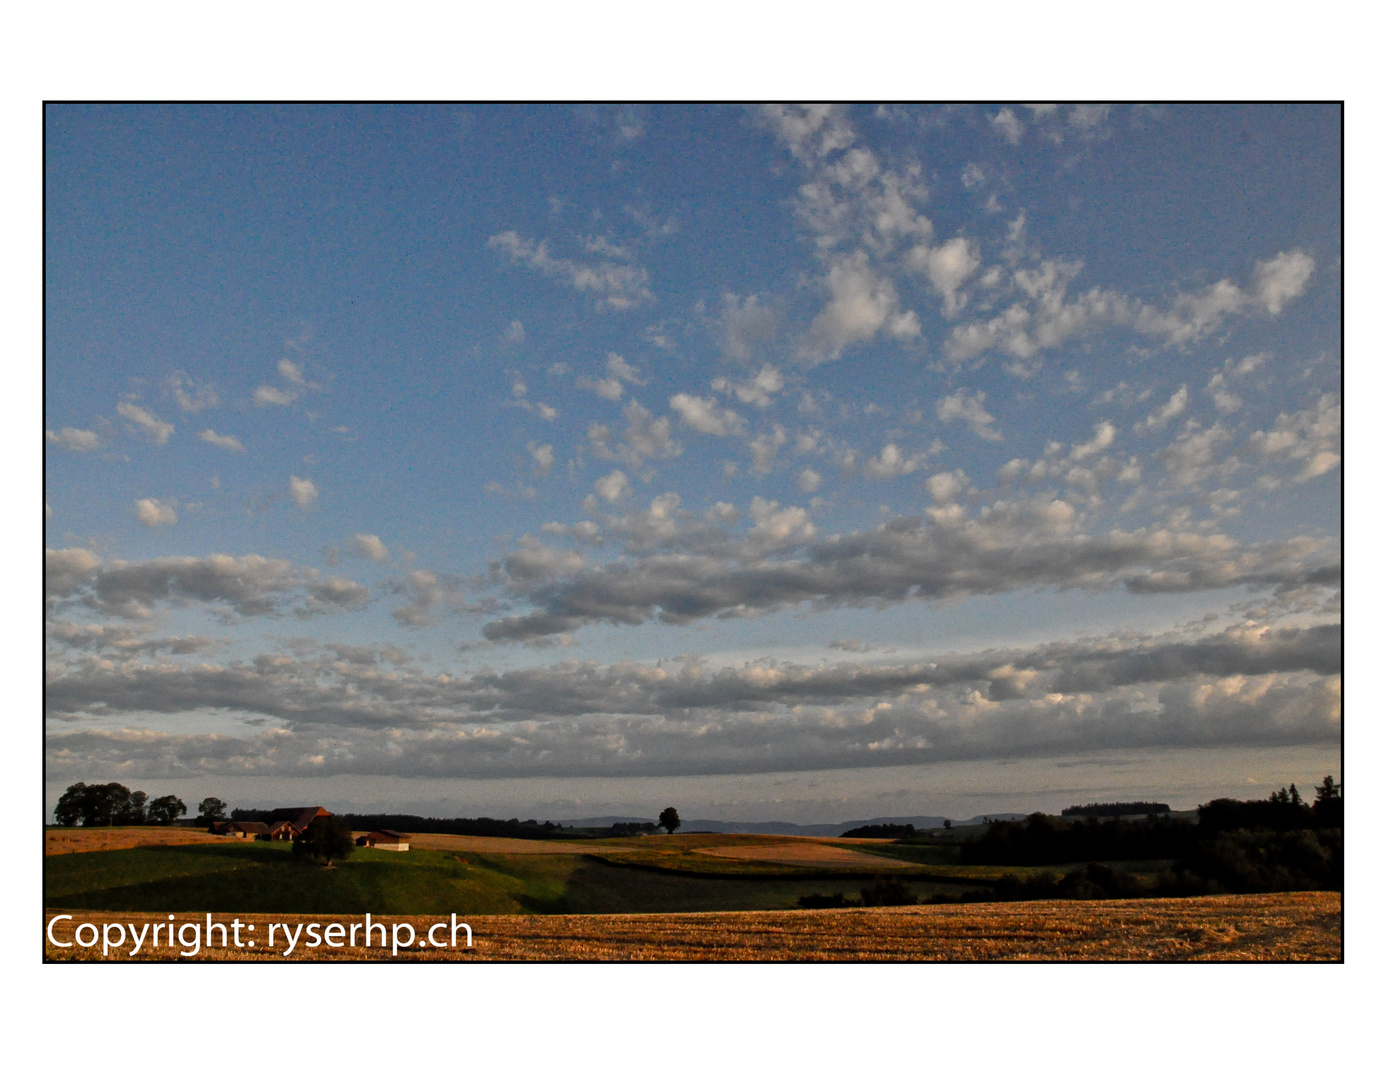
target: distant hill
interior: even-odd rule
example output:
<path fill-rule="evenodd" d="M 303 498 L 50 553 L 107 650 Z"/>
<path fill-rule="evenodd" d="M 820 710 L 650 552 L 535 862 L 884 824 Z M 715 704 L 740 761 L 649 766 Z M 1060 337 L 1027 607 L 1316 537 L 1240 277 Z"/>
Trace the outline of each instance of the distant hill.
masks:
<path fill-rule="evenodd" d="M 681 811 L 682 824 L 680 832 L 702 832 L 826 837 L 837 837 L 851 829 L 880 824 L 912 824 L 917 829 L 941 829 L 948 818 L 943 816 L 897 815 L 847 821 L 835 824 L 802 825 L 781 821 L 741 822 L 707 819 L 686 819 Z M 559 823 L 566 826 L 588 828 L 606 827 L 616 822 L 638 822 L 655 820 L 622 816 L 564 820 Z M 987 819 L 1001 821 L 1022 821 L 1027 815 L 1020 813 L 996 813 L 964 819 L 951 819 L 953 826 L 981 824 Z"/>

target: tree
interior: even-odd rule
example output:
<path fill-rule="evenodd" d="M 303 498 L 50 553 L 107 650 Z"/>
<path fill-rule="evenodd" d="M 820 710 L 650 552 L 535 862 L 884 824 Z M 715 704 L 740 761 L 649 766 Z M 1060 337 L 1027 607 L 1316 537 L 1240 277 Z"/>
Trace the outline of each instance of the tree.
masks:
<path fill-rule="evenodd" d="M 124 806 L 117 813 L 115 824 L 140 825 L 147 823 L 147 794 L 140 790 L 128 793 Z"/>
<path fill-rule="evenodd" d="M 335 816 L 315 818 L 304 832 L 294 839 L 292 849 L 294 858 L 324 859 L 326 868 L 332 867 L 333 858 L 346 856 L 353 850 L 354 844 L 351 827 L 344 818 Z"/>
<path fill-rule="evenodd" d="M 129 824 L 138 810 L 142 821 L 144 817 L 145 792 L 137 792 L 137 805 L 133 806 L 133 793 L 123 785 L 116 783 L 87 785 L 83 788 L 80 800 L 82 824 L 86 826 Z"/>
<path fill-rule="evenodd" d="M 198 821 L 203 824 L 211 824 L 223 820 L 227 808 L 225 802 L 216 798 L 210 797 L 202 800 L 198 807 Z"/>
<path fill-rule="evenodd" d="M 58 824 L 65 826 L 75 826 L 83 816 L 87 785 L 81 781 L 69 786 L 56 805 L 54 815 Z"/>
<path fill-rule="evenodd" d="M 1338 828 L 1342 826 L 1342 810 L 1341 785 L 1335 783 L 1333 776 L 1327 775 L 1320 786 L 1316 787 L 1316 798 L 1313 804 L 1313 813 L 1318 826 L 1324 828 Z"/>
<path fill-rule="evenodd" d="M 147 818 L 152 824 L 171 825 L 188 811 L 183 801 L 172 795 L 165 795 L 156 799 L 151 803 L 147 813 Z"/>
<path fill-rule="evenodd" d="M 681 826 L 681 821 L 677 810 L 673 807 L 667 807 L 659 814 L 659 825 L 667 830 L 667 834 L 672 834 Z"/>

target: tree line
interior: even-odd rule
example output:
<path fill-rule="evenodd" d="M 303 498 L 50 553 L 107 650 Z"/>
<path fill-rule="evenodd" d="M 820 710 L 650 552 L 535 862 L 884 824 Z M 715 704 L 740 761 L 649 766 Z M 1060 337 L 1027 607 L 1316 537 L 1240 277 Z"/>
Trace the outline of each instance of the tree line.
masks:
<path fill-rule="evenodd" d="M 175 795 L 162 795 L 150 801 L 145 791 L 132 791 L 120 783 L 90 784 L 79 782 L 69 786 L 55 806 L 54 817 L 60 826 L 172 825 L 187 814 L 187 805 Z M 226 804 L 215 798 L 206 798 L 199 805 L 199 822 L 204 823 L 221 820 Z"/>
<path fill-rule="evenodd" d="M 1120 898 L 1141 895 L 1195 895 L 1223 892 L 1258 892 L 1342 889 L 1343 875 L 1342 804 L 1340 786 L 1327 776 L 1308 805 L 1293 784 L 1261 800 L 1216 799 L 1199 807 L 1197 824 L 1166 818 L 1153 821 L 1091 820 L 1060 821 L 1038 813 L 1019 823 L 993 823 L 984 835 L 961 845 L 960 862 L 973 865 L 1036 866 L 1089 862 L 1089 866 L 1060 877 L 1048 872 L 1031 876 L 1005 875 L 994 886 L 993 899 L 1078 898 Z M 1173 867 L 1147 887 L 1135 876 L 1100 864 L 1104 862 L 1173 859 Z"/>

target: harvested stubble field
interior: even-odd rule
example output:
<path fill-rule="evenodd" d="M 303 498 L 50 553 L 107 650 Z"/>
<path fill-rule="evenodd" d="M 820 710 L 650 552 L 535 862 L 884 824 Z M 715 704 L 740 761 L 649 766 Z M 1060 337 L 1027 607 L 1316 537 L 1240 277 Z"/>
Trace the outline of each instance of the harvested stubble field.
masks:
<path fill-rule="evenodd" d="M 411 835 L 410 845 L 412 849 L 483 854 L 528 855 L 566 854 L 571 855 L 601 853 L 630 849 L 628 847 L 573 840 L 540 840 L 503 837 L 421 833 Z M 365 835 L 363 831 L 355 831 L 355 837 Z"/>
<path fill-rule="evenodd" d="M 1057 901 L 840 910 L 648 915 L 472 916 L 473 949 L 416 948 L 399 953 L 398 960 L 597 961 L 639 960 L 650 961 L 1337 961 L 1341 959 L 1341 896 L 1335 893 L 1288 893 L 1241 896 L 1111 901 Z M 389 948 L 295 949 L 291 960 L 390 960 Z M 200 952 L 199 960 L 283 960 L 262 941 L 257 950 L 220 948 Z M 46 942 L 46 957 L 55 960 L 102 960 L 100 947 L 59 949 Z M 77 912 L 68 925 L 113 920 L 112 913 Z M 420 936 L 438 917 L 415 916 L 393 920 L 411 923 Z M 257 921 L 313 922 L 316 915 L 256 916 Z M 138 955 L 137 959 L 172 959 L 179 950 L 163 948 Z M 118 916 L 124 921 L 165 921 L 166 913 Z M 175 918 L 204 922 L 203 912 Z M 319 921 L 353 921 L 353 917 L 326 916 Z"/>
<path fill-rule="evenodd" d="M 122 827 L 50 828 L 45 830 L 45 855 L 74 854 L 99 851 L 125 850 L 140 847 L 160 847 L 202 844 L 236 844 L 249 842 L 242 839 L 213 835 L 202 829 L 179 826 L 120 826 Z"/>

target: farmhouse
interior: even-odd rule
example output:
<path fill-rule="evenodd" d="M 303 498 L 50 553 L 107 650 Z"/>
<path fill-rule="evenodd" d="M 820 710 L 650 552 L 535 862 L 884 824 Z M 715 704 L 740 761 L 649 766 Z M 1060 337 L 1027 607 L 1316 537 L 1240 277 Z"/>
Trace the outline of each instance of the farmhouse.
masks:
<path fill-rule="evenodd" d="M 271 824 L 263 822 L 217 822 L 209 830 L 220 835 L 236 836 L 245 839 L 255 839 L 289 841 L 302 834 L 316 818 L 333 816 L 322 806 L 278 808 L 270 812 Z"/>
<path fill-rule="evenodd" d="M 225 823 L 218 823 L 214 831 L 218 834 L 245 840 L 255 840 L 268 834 L 269 830 L 267 825 L 261 822 L 244 822 L 234 821 Z"/>
<path fill-rule="evenodd" d="M 409 844 L 410 836 L 392 829 L 380 829 L 368 833 L 355 839 L 357 845 L 386 850 L 403 851 L 409 850 Z"/>
<path fill-rule="evenodd" d="M 303 832 L 317 817 L 328 817 L 332 816 L 328 810 L 320 806 L 277 808 L 270 811 L 270 816 L 275 823 L 291 826 L 295 836 Z"/>

